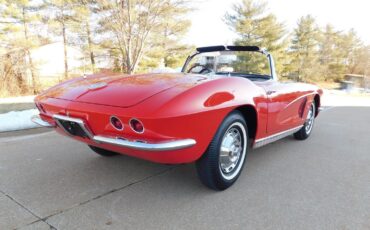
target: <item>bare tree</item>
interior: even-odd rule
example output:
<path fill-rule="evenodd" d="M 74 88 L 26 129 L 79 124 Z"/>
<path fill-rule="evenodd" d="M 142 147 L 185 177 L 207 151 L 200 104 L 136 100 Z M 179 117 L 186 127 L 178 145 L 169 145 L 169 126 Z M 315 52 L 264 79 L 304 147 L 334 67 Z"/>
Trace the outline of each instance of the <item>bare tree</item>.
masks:
<path fill-rule="evenodd" d="M 76 37 L 74 43 L 77 43 L 83 47 L 86 51 L 84 52 L 90 61 L 90 68 L 93 73 L 97 70 L 95 66 L 96 62 L 95 58 L 96 56 L 95 50 L 96 52 L 97 47 L 93 38 L 96 34 L 96 28 L 95 17 L 97 17 L 96 13 L 98 8 L 98 3 L 94 0 L 76 0 L 76 5 L 73 9 L 72 19 L 73 25 L 73 29 L 72 27 L 73 32 Z"/>
<path fill-rule="evenodd" d="M 181 0 L 100 0 L 100 10 L 102 17 L 100 21 L 101 29 L 106 33 L 112 36 L 114 38 L 106 43 L 113 49 L 116 49 L 120 55 L 121 59 L 121 69 L 125 72 L 130 74 L 135 71 L 142 56 L 145 51 L 148 39 L 154 29 L 160 27 L 164 22 L 163 17 L 180 7 L 185 5 L 185 1 Z"/>
<path fill-rule="evenodd" d="M 64 78 L 67 79 L 69 78 L 68 54 L 68 48 L 67 50 L 68 45 L 67 28 L 68 24 L 72 19 L 72 10 L 76 4 L 75 0 L 44 0 L 44 5 L 42 6 L 48 10 L 48 14 L 44 19 L 49 23 L 49 27 L 54 34 L 58 36 L 61 35 L 63 40 L 64 62 Z"/>
<path fill-rule="evenodd" d="M 38 79 L 30 50 L 32 48 L 36 45 L 35 38 L 34 34 L 30 34 L 29 28 L 31 23 L 37 23 L 39 20 L 38 14 L 36 13 L 38 6 L 35 1 L 21 0 L 5 0 L 3 4 L 4 4 L 5 8 L 1 12 L 1 23 L 3 24 L 2 29 L 6 34 L 8 38 L 14 38 L 12 39 L 8 39 L 7 44 L 6 44 L 10 50 L 7 51 L 10 52 L 17 49 L 19 53 L 21 50 L 25 51 L 25 56 L 27 60 L 27 64 L 26 66 L 29 71 L 31 75 L 32 89 L 34 94 L 38 92 Z"/>

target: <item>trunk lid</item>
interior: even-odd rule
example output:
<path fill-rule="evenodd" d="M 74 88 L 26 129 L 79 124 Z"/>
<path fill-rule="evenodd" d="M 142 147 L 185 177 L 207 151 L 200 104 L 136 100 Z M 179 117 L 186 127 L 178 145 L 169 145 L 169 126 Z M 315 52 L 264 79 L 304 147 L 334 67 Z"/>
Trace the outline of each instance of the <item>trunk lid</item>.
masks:
<path fill-rule="evenodd" d="M 185 88 L 189 88 L 198 82 L 207 79 L 205 76 L 187 75 L 180 73 L 177 74 L 157 74 L 135 75 L 98 75 L 76 79 L 56 86 L 47 91 L 45 96 L 50 97 L 78 102 L 105 105 L 121 107 L 128 107 L 133 106 L 145 100 L 154 95 L 167 90 L 173 87 L 180 85 Z"/>

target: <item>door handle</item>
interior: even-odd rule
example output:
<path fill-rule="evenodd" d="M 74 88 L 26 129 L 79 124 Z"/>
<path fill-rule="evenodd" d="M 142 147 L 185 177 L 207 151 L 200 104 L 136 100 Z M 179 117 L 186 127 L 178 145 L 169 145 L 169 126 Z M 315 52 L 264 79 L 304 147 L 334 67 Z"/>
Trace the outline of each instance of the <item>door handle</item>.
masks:
<path fill-rule="evenodd" d="M 270 95 L 277 92 L 273 90 L 269 90 L 268 92 L 267 90 L 267 95 Z"/>

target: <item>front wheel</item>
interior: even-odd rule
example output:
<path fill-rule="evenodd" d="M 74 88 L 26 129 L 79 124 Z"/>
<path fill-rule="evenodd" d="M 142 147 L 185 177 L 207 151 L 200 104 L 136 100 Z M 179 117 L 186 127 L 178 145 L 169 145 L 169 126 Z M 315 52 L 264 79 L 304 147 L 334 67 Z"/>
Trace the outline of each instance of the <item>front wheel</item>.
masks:
<path fill-rule="evenodd" d="M 294 132 L 294 137 L 298 140 L 303 140 L 307 139 L 310 135 L 312 131 L 314 124 L 316 107 L 314 102 L 311 103 L 310 108 L 307 115 L 306 120 L 303 126 L 300 130 L 295 133 Z"/>
<path fill-rule="evenodd" d="M 203 184 L 212 189 L 217 190 L 224 190 L 231 186 L 238 178 L 242 170 L 247 152 L 248 140 L 248 132 L 247 125 L 241 113 L 236 111 L 228 115 L 223 121 L 210 144 L 207 150 L 203 155 L 196 163 L 198 175 Z"/>

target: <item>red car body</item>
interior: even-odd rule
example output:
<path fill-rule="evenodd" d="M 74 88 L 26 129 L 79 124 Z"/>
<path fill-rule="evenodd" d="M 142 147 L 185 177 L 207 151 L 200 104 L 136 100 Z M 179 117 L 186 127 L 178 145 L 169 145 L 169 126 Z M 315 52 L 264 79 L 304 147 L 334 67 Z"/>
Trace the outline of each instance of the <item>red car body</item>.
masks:
<path fill-rule="evenodd" d="M 61 126 L 57 125 L 53 116 L 60 115 L 82 120 L 92 135 L 131 142 L 156 144 L 161 143 L 170 143 L 177 140 L 194 140 L 190 144 L 182 148 L 176 148 L 163 150 L 140 148 L 119 145 L 95 140 L 89 137 L 71 136 L 77 140 L 87 144 L 116 152 L 156 162 L 174 164 L 193 162 L 200 158 L 208 146 L 223 119 L 232 111 L 239 110 L 245 115 L 248 122 L 250 136 L 253 140 L 252 146 L 258 147 L 283 134 L 290 130 L 294 131 L 303 125 L 310 104 L 314 101 L 317 109 L 320 105 L 320 97 L 323 91 L 314 85 L 299 83 L 284 83 L 274 80 L 254 82 L 245 78 L 200 75 L 181 73 L 176 74 L 152 74 L 128 76 L 124 75 L 94 75 L 71 80 L 54 87 L 44 92 L 35 99 L 36 104 L 40 111 L 40 118 L 45 122 L 56 128 L 60 134 L 70 136 Z M 140 120 L 146 129 L 143 133 L 135 132 L 128 123 L 133 118 Z M 118 130 L 112 126 L 110 119 L 113 115 L 121 120 L 124 126 L 123 130 Z"/>

